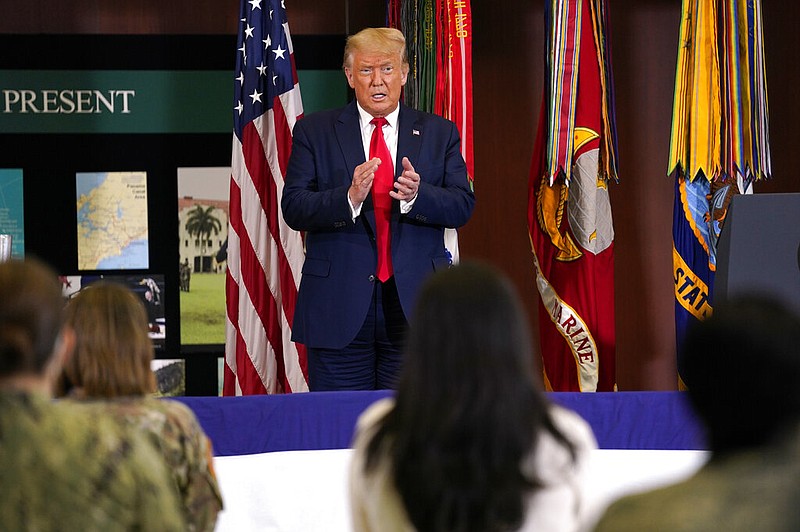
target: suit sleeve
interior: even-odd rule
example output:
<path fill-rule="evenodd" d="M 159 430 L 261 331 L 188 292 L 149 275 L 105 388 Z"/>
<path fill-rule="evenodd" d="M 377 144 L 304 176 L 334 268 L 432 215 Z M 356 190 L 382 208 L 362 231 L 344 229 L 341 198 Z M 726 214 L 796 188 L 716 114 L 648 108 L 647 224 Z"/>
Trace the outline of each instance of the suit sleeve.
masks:
<path fill-rule="evenodd" d="M 474 208 L 475 198 L 464 161 L 460 151 L 460 138 L 455 124 L 448 122 L 449 127 L 445 134 L 444 149 L 436 148 L 442 155 L 432 157 L 428 163 L 426 158 L 419 163 L 411 161 L 421 178 L 418 195 L 411 210 L 406 216 L 418 222 L 452 228 L 457 228 L 466 224 Z"/>
<path fill-rule="evenodd" d="M 347 195 L 352 176 L 347 176 L 343 166 L 337 170 L 330 163 L 330 141 L 325 141 L 326 133 L 305 127 L 303 119 L 295 124 L 292 142 L 292 149 L 286 172 L 281 205 L 285 221 L 292 229 L 300 231 L 319 231 L 340 229 L 349 225 L 353 225 Z M 326 136 L 332 136 L 333 132 L 329 131 Z"/>

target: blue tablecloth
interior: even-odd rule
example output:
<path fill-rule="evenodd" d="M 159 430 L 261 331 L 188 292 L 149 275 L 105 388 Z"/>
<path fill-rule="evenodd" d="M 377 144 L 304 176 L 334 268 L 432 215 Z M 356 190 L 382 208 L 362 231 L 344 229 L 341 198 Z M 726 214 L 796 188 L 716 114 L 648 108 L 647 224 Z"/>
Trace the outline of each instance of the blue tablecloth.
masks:
<path fill-rule="evenodd" d="M 217 456 L 239 455 L 292 450 L 340 449 L 349 447 L 357 417 L 369 404 L 392 393 L 388 391 L 352 391 L 348 392 L 316 392 L 285 395 L 234 397 L 187 397 L 175 398 L 191 408 L 211 439 Z M 550 399 L 577 412 L 589 422 L 602 449 L 706 449 L 705 439 L 701 425 L 693 413 L 684 392 L 654 392 L 574 393 L 559 392 L 547 394 Z"/>

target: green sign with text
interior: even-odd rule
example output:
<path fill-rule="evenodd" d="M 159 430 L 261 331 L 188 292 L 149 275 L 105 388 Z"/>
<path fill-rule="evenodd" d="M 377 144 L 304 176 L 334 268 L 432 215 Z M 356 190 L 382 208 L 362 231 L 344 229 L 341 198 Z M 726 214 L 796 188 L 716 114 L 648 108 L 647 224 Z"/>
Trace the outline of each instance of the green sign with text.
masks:
<path fill-rule="evenodd" d="M 2 70 L 0 74 L 0 130 L 4 133 L 224 133 L 232 130 L 232 93 L 233 75 L 226 71 L 116 71 Z M 323 108 L 343 105 L 347 98 L 347 86 L 340 71 L 305 71 L 298 74 L 306 114 Z"/>

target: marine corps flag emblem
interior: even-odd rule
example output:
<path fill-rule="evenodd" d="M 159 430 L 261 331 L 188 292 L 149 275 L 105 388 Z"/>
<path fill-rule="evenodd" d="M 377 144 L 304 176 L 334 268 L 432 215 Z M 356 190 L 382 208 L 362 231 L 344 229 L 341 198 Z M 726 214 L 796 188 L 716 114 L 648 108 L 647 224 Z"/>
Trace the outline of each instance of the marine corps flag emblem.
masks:
<path fill-rule="evenodd" d="M 554 0 L 546 4 L 546 57 L 545 90 L 530 175 L 528 224 L 540 302 L 539 316 L 541 348 L 546 389 L 556 391 L 613 391 L 615 387 L 614 233 L 607 182 L 617 179 L 615 130 L 610 55 L 605 33 L 607 14 L 603 0 Z"/>

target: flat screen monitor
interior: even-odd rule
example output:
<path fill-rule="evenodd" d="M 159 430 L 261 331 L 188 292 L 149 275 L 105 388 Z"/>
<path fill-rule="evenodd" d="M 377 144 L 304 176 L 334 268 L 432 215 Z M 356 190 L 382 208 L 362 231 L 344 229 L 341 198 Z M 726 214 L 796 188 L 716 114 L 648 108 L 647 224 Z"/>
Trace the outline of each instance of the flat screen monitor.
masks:
<path fill-rule="evenodd" d="M 778 298 L 800 315 L 800 193 L 757 194 L 735 195 L 730 204 L 720 236 L 717 251 L 717 268 L 714 281 L 713 304 L 718 305 L 738 295 L 760 293 Z"/>

